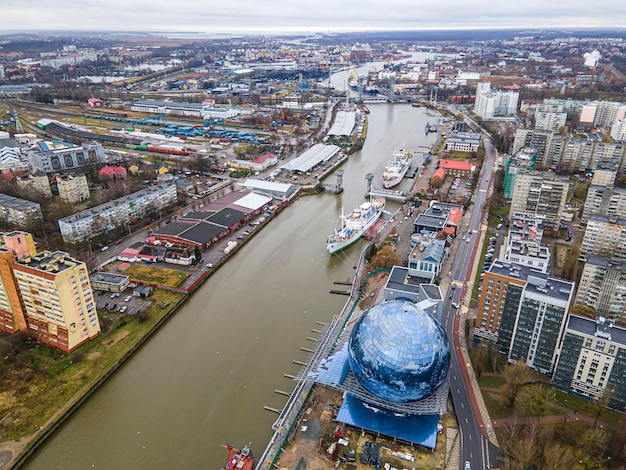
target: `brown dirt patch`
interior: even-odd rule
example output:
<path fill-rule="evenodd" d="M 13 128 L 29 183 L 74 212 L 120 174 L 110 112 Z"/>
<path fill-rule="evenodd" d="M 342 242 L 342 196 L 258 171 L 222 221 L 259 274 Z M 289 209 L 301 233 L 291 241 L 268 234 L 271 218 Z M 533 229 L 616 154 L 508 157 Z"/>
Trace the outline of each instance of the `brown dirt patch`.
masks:
<path fill-rule="evenodd" d="M 118 334 L 114 335 L 108 340 L 104 342 L 104 346 L 108 349 L 123 340 L 128 336 L 129 332 L 129 331 L 125 330 L 121 330 Z"/>
<path fill-rule="evenodd" d="M 91 353 L 87 356 L 88 361 L 89 360 L 95 360 L 101 357 L 102 355 L 102 353 L 97 351 L 95 351 Z"/>

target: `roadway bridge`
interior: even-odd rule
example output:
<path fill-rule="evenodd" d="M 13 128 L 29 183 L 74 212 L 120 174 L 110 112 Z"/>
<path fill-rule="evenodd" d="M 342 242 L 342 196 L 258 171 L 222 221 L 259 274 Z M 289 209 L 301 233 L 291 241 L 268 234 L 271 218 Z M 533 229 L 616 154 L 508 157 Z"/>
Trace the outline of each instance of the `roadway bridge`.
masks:
<path fill-rule="evenodd" d="M 372 187 L 369 194 L 373 197 L 384 197 L 385 199 L 389 199 L 404 203 L 407 198 L 407 193 L 403 191 L 390 190 L 379 188 L 374 188 Z"/>

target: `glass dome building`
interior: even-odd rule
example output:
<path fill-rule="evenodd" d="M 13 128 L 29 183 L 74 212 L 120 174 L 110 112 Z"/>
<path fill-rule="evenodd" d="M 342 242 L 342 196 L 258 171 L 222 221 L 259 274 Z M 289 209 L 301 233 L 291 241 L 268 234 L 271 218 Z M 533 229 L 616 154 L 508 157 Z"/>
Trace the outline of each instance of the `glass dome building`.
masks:
<path fill-rule="evenodd" d="M 354 326 L 349 339 L 348 358 L 350 368 L 363 388 L 380 399 L 394 403 L 409 403 L 429 397 L 446 380 L 450 359 L 450 347 L 444 331 L 439 323 L 431 314 L 424 312 L 411 302 L 395 300 L 378 304 L 362 315 Z"/>

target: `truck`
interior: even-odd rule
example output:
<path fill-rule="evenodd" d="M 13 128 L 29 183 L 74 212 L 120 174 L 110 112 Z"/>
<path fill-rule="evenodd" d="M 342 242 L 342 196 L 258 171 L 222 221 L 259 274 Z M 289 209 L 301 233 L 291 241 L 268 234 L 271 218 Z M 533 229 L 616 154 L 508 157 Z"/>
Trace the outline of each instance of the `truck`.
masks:
<path fill-rule="evenodd" d="M 225 249 L 224 248 L 224 253 L 227 254 L 231 252 L 237 245 L 237 241 L 229 241 Z"/>

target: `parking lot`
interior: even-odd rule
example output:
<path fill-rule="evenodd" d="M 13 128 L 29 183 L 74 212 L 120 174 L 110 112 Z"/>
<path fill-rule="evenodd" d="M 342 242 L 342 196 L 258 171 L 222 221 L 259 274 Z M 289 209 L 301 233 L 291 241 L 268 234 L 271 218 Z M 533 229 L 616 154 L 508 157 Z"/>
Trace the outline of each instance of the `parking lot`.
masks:
<path fill-rule="evenodd" d="M 96 291 L 97 308 L 101 310 L 108 310 L 112 312 L 124 313 L 132 315 L 136 315 L 146 309 L 151 305 L 151 300 L 142 298 L 132 295 L 131 289 L 127 289 L 124 293 L 101 291 Z"/>

